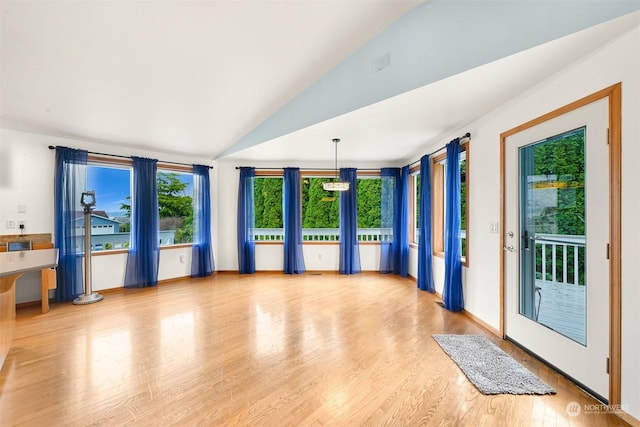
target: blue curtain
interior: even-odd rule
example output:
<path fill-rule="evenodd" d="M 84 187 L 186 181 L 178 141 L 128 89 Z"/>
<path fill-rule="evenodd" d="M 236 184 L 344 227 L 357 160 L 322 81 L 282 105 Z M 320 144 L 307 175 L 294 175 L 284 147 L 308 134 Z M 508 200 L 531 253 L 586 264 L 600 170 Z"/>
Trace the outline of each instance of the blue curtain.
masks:
<path fill-rule="evenodd" d="M 289 274 L 304 273 L 306 270 L 304 260 L 302 242 L 301 205 L 301 190 L 300 183 L 299 168 L 284 168 L 284 190 L 283 205 L 284 227 L 284 273 Z"/>
<path fill-rule="evenodd" d="M 430 156 L 426 155 L 421 158 L 420 165 L 420 191 L 419 214 L 419 222 L 418 226 L 419 230 L 418 253 L 418 270 L 417 285 L 419 289 L 434 293 L 435 289 L 433 280 L 432 263 L 432 237 L 431 226 L 432 222 L 431 211 L 431 161 Z"/>
<path fill-rule="evenodd" d="M 133 188 L 131 212 L 131 243 L 128 253 L 124 284 L 125 288 L 137 288 L 153 286 L 157 285 L 159 260 L 159 216 L 157 182 L 156 174 L 157 170 L 157 160 L 137 157 L 133 157 Z"/>
<path fill-rule="evenodd" d="M 398 210 L 399 213 L 395 219 L 397 225 L 393 225 L 398 229 L 398 238 L 399 262 L 398 269 L 395 273 L 403 277 L 408 277 L 409 255 L 409 235 L 408 231 L 409 225 L 409 190 L 408 186 L 409 174 L 410 169 L 408 165 L 402 168 L 398 191 L 400 200 Z"/>
<path fill-rule="evenodd" d="M 361 269 L 359 249 L 357 233 L 357 171 L 353 168 L 344 168 L 340 170 L 340 180 L 350 182 L 350 189 L 347 191 L 340 192 L 340 261 L 339 270 L 341 274 L 353 274 L 360 273 Z"/>
<path fill-rule="evenodd" d="M 191 277 L 204 277 L 213 274 L 215 269 L 212 251 L 211 232 L 210 179 L 209 170 L 209 166 L 201 165 L 193 165 L 193 190 L 194 194 L 193 235 Z"/>
<path fill-rule="evenodd" d="M 461 311 L 464 307 L 461 274 L 461 250 L 460 227 L 460 182 L 459 159 L 460 150 L 459 137 L 447 144 L 446 151 L 446 167 L 445 222 L 445 276 L 443 294 L 443 300 L 445 308 L 452 311 Z"/>
<path fill-rule="evenodd" d="M 244 274 L 251 274 L 255 273 L 255 245 L 253 233 L 254 227 L 254 184 L 255 168 L 249 167 L 240 167 L 237 220 L 238 260 L 239 273 Z"/>
<path fill-rule="evenodd" d="M 396 271 L 399 264 L 399 251 L 398 230 L 396 229 L 394 219 L 397 214 L 400 200 L 397 195 L 396 189 L 400 180 L 400 168 L 381 168 L 381 223 L 382 239 L 380 243 L 380 273 L 390 273 Z"/>
<path fill-rule="evenodd" d="M 55 160 L 54 195 L 55 246 L 59 252 L 59 258 L 57 270 L 57 287 L 55 291 L 55 298 L 57 302 L 71 301 L 84 292 L 83 285 L 83 268 L 82 263 L 84 246 L 82 242 L 82 234 L 78 232 L 83 230 L 83 210 L 80 204 L 81 195 L 85 190 L 86 167 L 88 154 L 87 150 L 77 150 L 64 147 L 57 147 Z"/>

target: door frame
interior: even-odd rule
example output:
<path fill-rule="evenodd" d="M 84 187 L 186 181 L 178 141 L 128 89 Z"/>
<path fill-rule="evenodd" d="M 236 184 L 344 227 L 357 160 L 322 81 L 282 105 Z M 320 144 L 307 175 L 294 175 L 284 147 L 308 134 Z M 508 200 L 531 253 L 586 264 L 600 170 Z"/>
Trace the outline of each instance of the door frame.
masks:
<path fill-rule="evenodd" d="M 620 82 L 515 127 L 500 134 L 500 250 L 500 333 L 505 339 L 505 254 L 503 249 L 505 245 L 505 219 L 506 215 L 505 166 L 506 139 L 510 136 L 577 109 L 604 98 L 608 98 L 609 116 L 608 120 L 609 166 L 609 276 L 609 392 L 608 401 L 609 405 L 619 405 L 621 401 L 621 258 L 621 180 L 621 101 L 622 83 Z"/>

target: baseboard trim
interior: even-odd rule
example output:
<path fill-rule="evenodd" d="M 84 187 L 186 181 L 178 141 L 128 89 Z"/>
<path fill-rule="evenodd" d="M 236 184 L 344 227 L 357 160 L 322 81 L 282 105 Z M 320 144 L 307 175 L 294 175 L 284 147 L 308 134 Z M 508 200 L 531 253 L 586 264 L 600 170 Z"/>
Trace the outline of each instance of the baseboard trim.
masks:
<path fill-rule="evenodd" d="M 496 329 L 470 312 L 466 310 L 463 310 L 463 314 L 473 321 L 489 331 L 501 339 L 503 338 L 502 335 L 499 330 Z"/>
<path fill-rule="evenodd" d="M 496 329 L 481 319 L 470 312 L 466 310 L 462 310 L 462 314 L 469 318 L 471 320 L 498 337 L 498 338 L 503 339 L 502 334 Z M 442 301 L 442 295 L 435 291 L 435 295 L 439 297 Z"/>
<path fill-rule="evenodd" d="M 619 410 L 615 412 L 615 415 L 619 418 L 633 426 L 638 427 L 640 427 L 640 420 L 637 419 L 623 410 Z"/>

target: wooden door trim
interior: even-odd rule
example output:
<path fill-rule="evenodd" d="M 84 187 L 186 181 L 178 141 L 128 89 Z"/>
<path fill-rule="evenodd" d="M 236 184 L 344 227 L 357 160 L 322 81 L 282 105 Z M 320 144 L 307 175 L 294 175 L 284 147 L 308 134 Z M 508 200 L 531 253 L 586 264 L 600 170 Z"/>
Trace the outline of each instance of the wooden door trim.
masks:
<path fill-rule="evenodd" d="M 505 245 L 505 219 L 506 215 L 505 188 L 505 161 L 506 139 L 510 136 L 555 118 L 604 98 L 608 98 L 609 106 L 609 202 L 610 267 L 609 312 L 610 329 L 609 334 L 609 394 L 608 399 L 609 405 L 619 405 L 621 401 L 621 289 L 621 237 L 622 233 L 621 220 L 622 207 L 621 202 L 621 150 L 622 146 L 621 131 L 621 103 L 622 83 L 615 84 L 506 131 L 500 134 L 500 253 L 500 334 L 505 338 L 505 255 L 503 249 Z"/>

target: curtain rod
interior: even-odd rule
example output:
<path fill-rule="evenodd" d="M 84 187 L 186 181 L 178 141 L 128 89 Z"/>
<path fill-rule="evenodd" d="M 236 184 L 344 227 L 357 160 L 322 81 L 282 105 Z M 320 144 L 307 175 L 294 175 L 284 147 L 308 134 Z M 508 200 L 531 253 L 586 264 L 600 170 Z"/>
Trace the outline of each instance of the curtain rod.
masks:
<path fill-rule="evenodd" d="M 459 137 L 461 141 L 461 143 L 467 143 L 471 136 L 470 132 L 466 132 L 463 136 Z M 440 147 L 428 154 L 426 155 L 431 156 L 440 151 L 445 148 L 446 148 L 446 143 L 445 145 Z M 414 166 L 420 162 L 420 159 L 417 160 L 409 164 L 410 167 Z M 466 139 L 466 141 L 462 141 L 462 140 Z"/>
<path fill-rule="evenodd" d="M 132 156 L 117 155 L 113 154 L 103 153 L 90 151 L 86 151 L 90 154 L 119 158 L 128 159 L 132 159 Z M 166 164 L 171 164 L 185 166 L 193 166 L 193 164 L 184 163 L 180 162 L 166 161 L 162 161 L 158 160 L 159 163 Z M 56 146 L 49 145 L 48 147 L 51 151 L 52 150 L 56 148 Z M 209 169 L 213 169 L 213 166 L 208 166 Z"/>
<path fill-rule="evenodd" d="M 335 171 L 335 169 L 333 168 L 299 168 L 306 171 Z M 273 167 L 255 167 L 255 169 L 260 170 L 284 170 L 284 168 L 280 167 L 281 168 Z M 356 168 L 357 170 L 366 171 L 380 171 L 381 168 Z M 235 169 L 239 169 L 243 167 L 249 167 L 247 166 L 236 166 Z"/>

